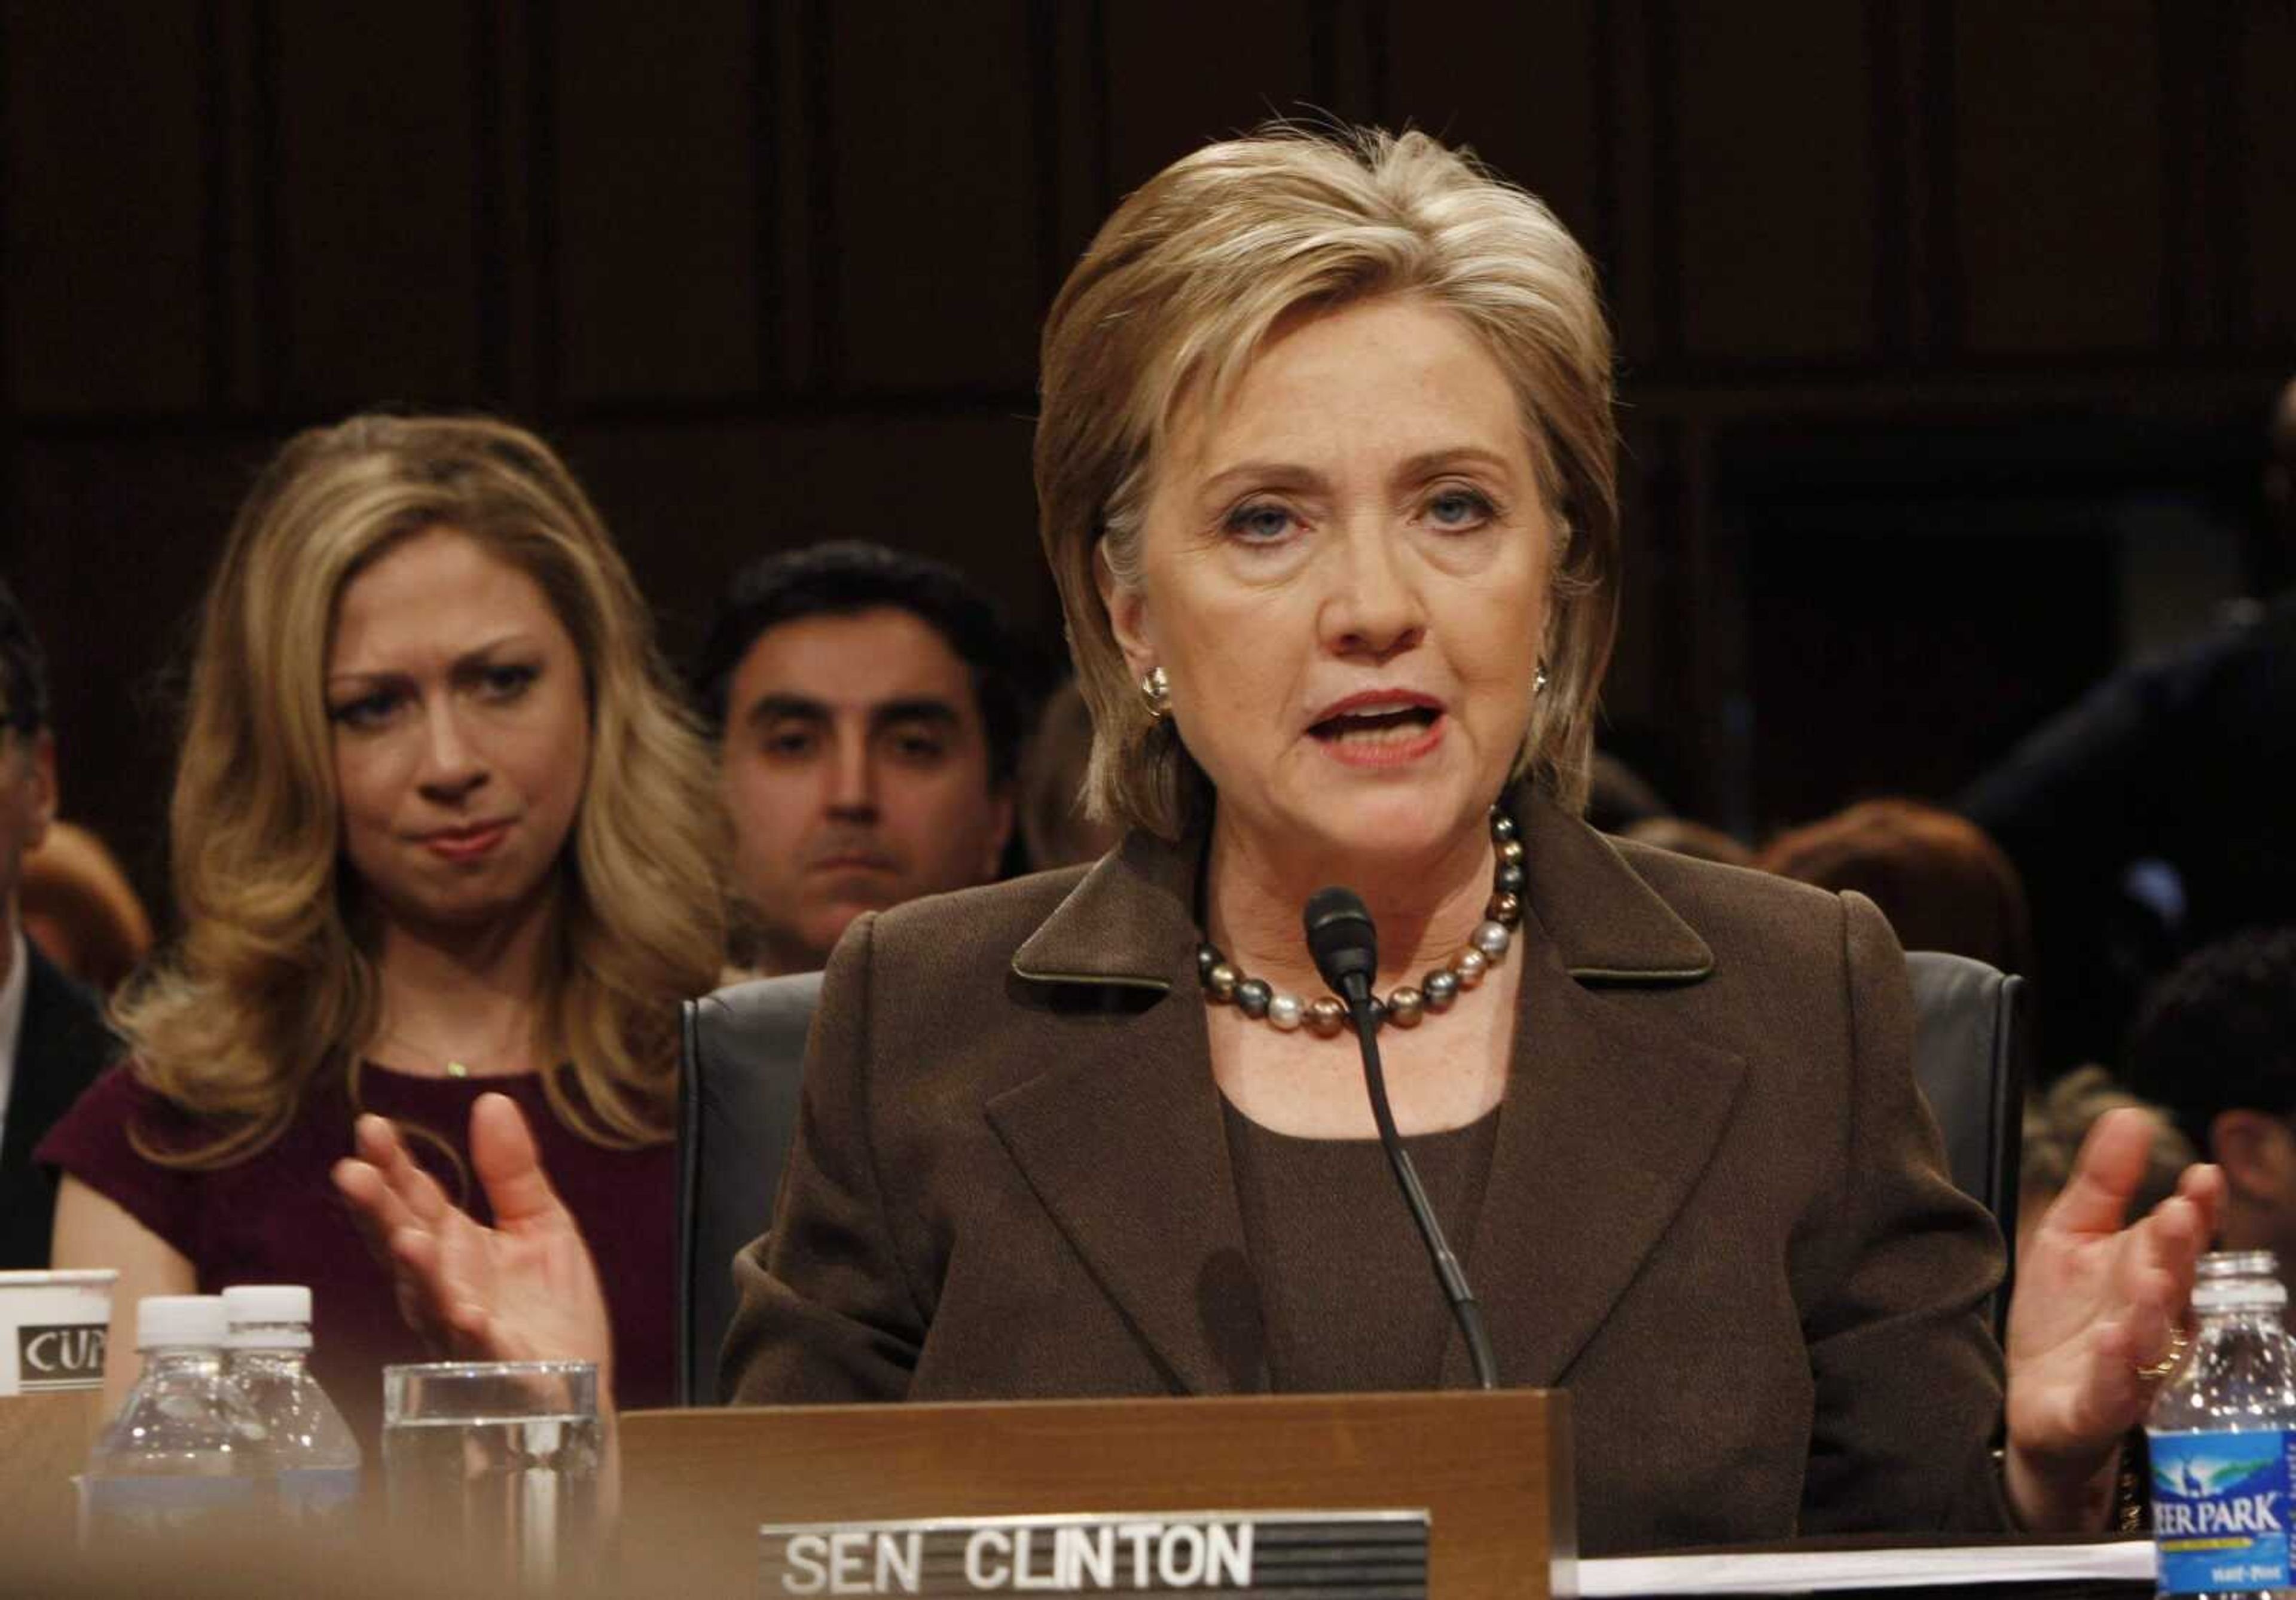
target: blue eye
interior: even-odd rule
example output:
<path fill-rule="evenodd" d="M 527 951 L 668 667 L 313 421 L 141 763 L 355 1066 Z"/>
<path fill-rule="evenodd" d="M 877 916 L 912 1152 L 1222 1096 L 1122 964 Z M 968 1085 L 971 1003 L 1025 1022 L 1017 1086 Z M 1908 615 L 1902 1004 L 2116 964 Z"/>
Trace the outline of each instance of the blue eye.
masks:
<path fill-rule="evenodd" d="M 1427 518 L 1435 526 L 1445 529 L 1464 529 L 1479 526 L 1496 515 L 1496 507 L 1489 498 L 1478 491 L 1462 488 L 1446 488 L 1432 496 L 1427 504 Z"/>
<path fill-rule="evenodd" d="M 1277 503 L 1260 501 L 1246 503 L 1229 512 L 1223 527 L 1231 535 L 1250 543 L 1267 543 L 1282 537 L 1292 529 L 1296 521 L 1289 509 Z"/>

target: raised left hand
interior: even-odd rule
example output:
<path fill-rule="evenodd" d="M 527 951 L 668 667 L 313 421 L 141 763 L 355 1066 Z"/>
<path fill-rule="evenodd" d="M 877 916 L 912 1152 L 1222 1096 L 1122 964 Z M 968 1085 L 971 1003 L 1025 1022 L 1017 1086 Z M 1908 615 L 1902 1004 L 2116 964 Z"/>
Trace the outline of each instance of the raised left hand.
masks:
<path fill-rule="evenodd" d="M 472 1166 L 485 1191 L 496 1221 L 486 1227 L 455 1205 L 413 1159 L 387 1120 L 373 1114 L 360 1118 L 354 1133 L 358 1154 L 338 1164 L 333 1179 L 394 1278 L 401 1311 L 417 1331 L 460 1356 L 497 1360 L 587 1359 L 598 1365 L 600 1390 L 611 1393 L 611 1328 L 598 1275 L 578 1227 L 549 1183 L 530 1131 L 515 1104 L 499 1094 L 480 1095 L 472 1111 L 470 1145 Z"/>
<path fill-rule="evenodd" d="M 2134 1223 L 2123 1226 L 2151 1147 L 2152 1126 L 2147 1112 L 2121 1108 L 2099 1118 L 2081 1147 L 2071 1178 L 2033 1233 L 2018 1263 L 2007 1336 L 2007 1486 L 2013 1507 L 2027 1529 L 2072 1531 L 2102 1528 L 2110 1507 L 2121 1437 L 2144 1420 L 2159 1384 L 2138 1371 L 2163 1358 L 2187 1313 L 2195 1263 L 2213 1235 L 2225 1182 L 2213 1165 L 2187 1168 L 2175 1195 Z"/>

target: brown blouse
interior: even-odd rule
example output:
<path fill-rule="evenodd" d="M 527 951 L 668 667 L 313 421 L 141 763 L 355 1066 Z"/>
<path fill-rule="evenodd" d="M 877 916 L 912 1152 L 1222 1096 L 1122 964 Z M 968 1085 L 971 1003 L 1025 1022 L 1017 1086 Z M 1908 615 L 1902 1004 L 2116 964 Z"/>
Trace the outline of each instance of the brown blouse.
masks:
<path fill-rule="evenodd" d="M 1246 1248 L 1257 1284 L 1272 1389 L 1290 1393 L 1430 1390 L 1438 1387 L 1444 1350 L 1458 1333 L 1425 1249 L 1378 1139 L 1332 1140 L 1286 1136 L 1257 1124 L 1223 1098 L 1223 1110 Z M 1465 1245 L 1473 1238 L 1496 1137 L 1498 1109 L 1464 1128 L 1404 1140 L 1445 1235 L 1472 1278 Z"/>

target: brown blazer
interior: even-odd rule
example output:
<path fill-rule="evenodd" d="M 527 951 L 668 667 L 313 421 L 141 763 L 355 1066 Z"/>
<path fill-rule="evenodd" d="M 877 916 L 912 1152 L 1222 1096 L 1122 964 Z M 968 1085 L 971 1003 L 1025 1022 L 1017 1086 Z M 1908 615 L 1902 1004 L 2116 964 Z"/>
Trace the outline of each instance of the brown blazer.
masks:
<path fill-rule="evenodd" d="M 1913 1021 L 1898 947 L 1870 902 L 1606 840 L 1544 800 L 1518 797 L 1528 853 L 1527 913 L 1513 959 L 1525 963 L 1508 1090 L 1477 1231 L 1458 1247 L 1488 1317 L 1503 1382 L 1570 1391 L 1582 1547 L 1587 1553 L 1786 1538 L 1798 1532 L 2003 1526 L 1987 1448 L 2000 1410 L 1999 1357 L 1980 1317 L 2002 1262 L 1992 1221 L 1944 1177 L 1936 1133 L 1909 1075 Z M 1193 898 L 1201 841 L 1171 846 L 1136 833 L 1098 865 L 916 903 L 856 923 L 830 964 L 775 1230 L 734 1263 L 743 1299 L 725 1357 L 733 1394 L 746 1403 L 1221 1393 L 1266 1389 L 1257 1310 L 1195 976 Z M 1471 1381 L 1463 1343 L 1453 1340 L 1445 1383 Z"/>

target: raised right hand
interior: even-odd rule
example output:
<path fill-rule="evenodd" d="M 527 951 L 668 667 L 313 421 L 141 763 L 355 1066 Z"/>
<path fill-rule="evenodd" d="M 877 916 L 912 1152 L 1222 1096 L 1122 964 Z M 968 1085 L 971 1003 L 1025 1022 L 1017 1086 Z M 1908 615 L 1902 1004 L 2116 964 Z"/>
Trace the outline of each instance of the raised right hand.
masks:
<path fill-rule="evenodd" d="M 486 1360 L 570 1359 L 597 1363 L 602 1394 L 611 1394 L 611 1331 L 596 1268 L 577 1225 L 543 1173 L 534 1139 L 514 1103 L 499 1094 L 488 1094 L 473 1104 L 469 1136 L 472 1163 L 496 1219 L 493 1227 L 483 1227 L 451 1202 L 433 1179 L 414 1161 L 386 1119 L 361 1116 L 354 1130 L 357 1156 L 338 1162 L 332 1175 L 378 1257 L 393 1272 L 400 1309 L 415 1330 L 453 1353 Z"/>
<path fill-rule="evenodd" d="M 2198 1258 L 2209 1247 L 2225 1194 L 2223 1174 L 2211 1165 L 2187 1168 L 2175 1194 L 2132 1223 L 2126 1217 L 2144 1170 L 2155 1125 L 2142 1112 L 2121 1108 L 2099 1118 L 2082 1144 L 2071 1178 L 2021 1251 L 2006 1342 L 2005 1481 L 2013 1506 L 2027 1530 L 2074 1532 L 2095 1530 L 2110 1508 L 2121 1440 L 2144 1418 L 2158 1386 L 2141 1371 L 2171 1348 L 2171 1331 L 2185 1319 Z"/>

